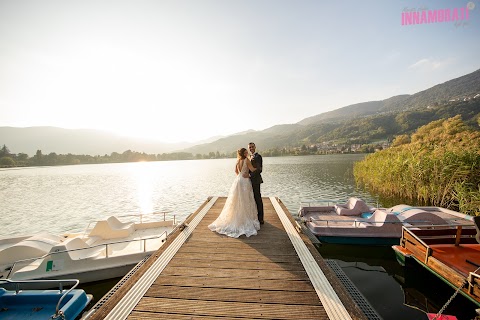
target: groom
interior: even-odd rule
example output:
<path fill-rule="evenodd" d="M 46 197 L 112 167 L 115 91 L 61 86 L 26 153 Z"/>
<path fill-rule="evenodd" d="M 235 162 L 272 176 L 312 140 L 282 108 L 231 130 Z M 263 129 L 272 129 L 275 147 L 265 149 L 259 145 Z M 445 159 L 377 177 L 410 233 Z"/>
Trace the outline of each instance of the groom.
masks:
<path fill-rule="evenodd" d="M 250 159 L 253 166 L 256 170 L 250 173 L 250 177 L 252 185 L 254 197 L 257 207 L 258 215 L 258 219 L 260 224 L 264 224 L 264 215 L 263 204 L 261 194 L 260 186 L 263 181 L 261 175 L 263 163 L 262 156 L 256 152 L 256 148 L 255 143 L 251 142 L 248 144 L 248 148 L 251 154 L 251 158 Z"/>

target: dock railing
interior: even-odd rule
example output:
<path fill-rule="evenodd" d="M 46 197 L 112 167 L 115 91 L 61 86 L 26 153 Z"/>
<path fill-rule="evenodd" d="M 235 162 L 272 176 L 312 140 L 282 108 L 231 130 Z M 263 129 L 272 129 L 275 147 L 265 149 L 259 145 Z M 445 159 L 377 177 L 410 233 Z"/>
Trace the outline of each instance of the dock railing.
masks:
<path fill-rule="evenodd" d="M 372 221 L 356 219 L 344 219 L 340 220 L 336 219 L 318 219 L 310 218 L 303 221 L 308 222 L 326 222 L 326 226 L 329 227 L 329 222 L 338 224 L 342 223 L 351 222 L 354 224 L 354 227 L 358 227 L 360 223 L 376 225 L 377 224 L 381 225 L 386 224 L 399 224 L 416 227 L 420 227 L 420 225 L 410 225 L 413 223 L 424 223 L 423 227 L 442 226 L 458 226 L 456 225 L 443 225 L 429 224 L 429 221 L 423 220 L 412 220 L 407 222 L 403 221 Z M 450 219 L 444 221 L 458 221 L 458 219 Z M 472 225 L 462 225 L 465 226 L 474 226 Z"/>

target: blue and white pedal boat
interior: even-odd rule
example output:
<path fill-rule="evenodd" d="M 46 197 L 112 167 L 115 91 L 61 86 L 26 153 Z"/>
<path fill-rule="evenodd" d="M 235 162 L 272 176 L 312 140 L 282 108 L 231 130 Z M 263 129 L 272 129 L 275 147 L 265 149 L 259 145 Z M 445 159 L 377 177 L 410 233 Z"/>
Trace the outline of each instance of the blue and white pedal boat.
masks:
<path fill-rule="evenodd" d="M 397 205 L 390 208 L 378 208 L 367 205 L 363 200 L 351 196 L 346 203 L 339 203 L 334 200 L 325 200 L 311 201 L 306 205 L 302 205 L 299 211 L 300 221 L 323 243 L 370 245 L 391 245 L 399 243 L 402 233 L 402 226 L 422 228 L 429 228 L 436 225 L 473 225 L 473 217 L 444 208 L 433 206 L 411 206 L 403 204 Z M 319 205 L 312 205 L 311 202 L 322 202 L 327 204 Z"/>

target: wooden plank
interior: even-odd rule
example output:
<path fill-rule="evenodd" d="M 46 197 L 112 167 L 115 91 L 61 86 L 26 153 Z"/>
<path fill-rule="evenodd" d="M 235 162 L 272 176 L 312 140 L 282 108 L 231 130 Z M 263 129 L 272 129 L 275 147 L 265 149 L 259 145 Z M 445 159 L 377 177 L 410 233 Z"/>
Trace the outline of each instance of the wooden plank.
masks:
<path fill-rule="evenodd" d="M 474 274 L 471 278 L 470 280 L 471 280 L 470 286 L 468 291 L 475 299 L 480 300 L 480 280 L 478 276 Z"/>
<path fill-rule="evenodd" d="M 462 226 L 459 226 L 458 225 L 456 234 L 455 239 L 455 246 L 458 246 L 460 243 L 462 232 Z"/>
<path fill-rule="evenodd" d="M 405 249 L 409 250 L 412 254 L 420 260 L 423 261 L 425 260 L 427 252 L 427 247 L 420 241 L 416 238 L 411 235 L 412 234 L 405 233 L 404 236 L 404 245 Z"/>
<path fill-rule="evenodd" d="M 242 236 L 240 239 L 234 240 L 236 238 L 229 238 L 224 235 L 217 235 L 197 233 L 192 236 L 191 240 L 195 241 L 202 240 L 207 242 L 218 243 L 229 243 L 242 242 L 247 244 L 254 243 L 265 243 L 269 242 L 273 244 L 279 242 L 283 243 L 287 243 L 288 238 L 283 235 L 279 234 L 277 235 L 273 233 L 268 237 L 264 235 L 269 231 L 262 230 L 262 234 L 256 236 L 252 236 L 247 238 Z M 208 230 L 208 232 L 214 232 L 209 230 Z"/>
<path fill-rule="evenodd" d="M 308 276 L 304 270 L 300 271 L 266 270 L 233 269 L 209 268 L 187 267 L 172 267 L 168 266 L 162 273 L 162 275 L 172 276 L 174 275 L 194 277 L 225 278 L 235 279 L 237 281 L 240 279 L 272 279 L 295 280 L 308 280 Z"/>
<path fill-rule="evenodd" d="M 215 246 L 222 247 L 231 246 L 236 248 L 249 247 L 262 247 L 266 246 L 275 247 L 280 247 L 284 246 L 291 247 L 291 243 L 288 238 L 283 235 L 280 237 L 274 237 L 273 235 L 270 237 L 265 237 L 264 234 L 255 236 L 255 239 L 245 238 L 241 238 L 235 240 L 231 238 L 222 238 L 215 236 L 211 238 L 206 235 L 197 234 L 199 237 L 192 237 L 187 241 L 185 245 L 194 246 L 204 246 L 202 247 Z"/>
<path fill-rule="evenodd" d="M 175 256 L 176 258 L 197 259 L 201 259 L 201 258 L 214 261 L 219 260 L 223 261 L 228 260 L 242 262 L 246 261 L 257 262 L 300 262 L 300 259 L 298 257 L 291 255 L 272 255 L 267 257 L 259 255 L 250 255 L 231 253 L 215 253 L 203 254 L 199 252 L 194 253 L 190 252 L 178 252 Z"/>
<path fill-rule="evenodd" d="M 457 235 L 457 231 L 456 228 L 437 228 L 433 229 L 421 229 L 409 230 L 413 233 L 419 237 L 424 237 L 435 236 L 439 237 L 444 236 L 453 236 L 453 237 Z M 472 235 L 476 235 L 476 229 L 467 227 L 465 226 L 461 232 L 464 236 Z"/>
<path fill-rule="evenodd" d="M 196 300 L 194 299 L 217 301 L 250 302 L 255 302 L 279 304 L 295 304 L 318 305 L 318 298 L 314 291 L 301 292 L 300 294 L 293 294 L 289 291 L 278 291 L 233 289 L 221 288 L 191 287 L 179 287 L 163 286 L 154 284 L 146 294 L 146 296 L 153 297 Z"/>
<path fill-rule="evenodd" d="M 303 271 L 304 269 L 302 264 L 298 261 L 297 263 L 288 261 L 289 262 L 274 262 L 242 261 L 242 263 L 238 263 L 237 261 L 227 260 L 217 260 L 213 261 L 210 259 L 193 259 L 185 258 L 183 259 L 175 259 L 170 262 L 169 267 L 183 267 L 195 265 L 198 268 L 217 268 L 226 269 L 230 268 L 235 269 L 246 269 L 253 270 L 257 269 L 270 270 L 274 271 L 277 270 L 282 270 Z"/>
<path fill-rule="evenodd" d="M 165 313 L 161 312 L 143 312 L 133 311 L 128 318 L 130 320 L 142 320 L 149 319 L 154 320 L 161 319 L 166 320 L 164 319 L 175 320 L 237 320 L 240 318 L 236 317 L 212 316 L 200 316 L 196 315 L 194 316 L 190 315 Z M 260 318 L 251 318 L 253 320 Z"/>
<path fill-rule="evenodd" d="M 287 248 L 294 249 L 291 243 L 287 237 L 286 238 L 279 241 L 274 242 L 267 239 L 263 241 L 250 242 L 240 241 L 225 241 L 224 239 L 220 239 L 216 241 L 210 240 L 204 240 L 205 238 L 195 240 L 195 241 L 188 240 L 183 246 L 204 248 L 209 247 L 224 248 L 233 249 L 252 248 L 261 249 L 265 248 L 270 250 L 277 248 L 283 249 Z"/>
<path fill-rule="evenodd" d="M 476 244 L 478 243 L 474 237 L 470 237 L 470 236 L 466 237 L 462 236 L 458 238 L 459 242 L 457 243 L 456 241 L 457 239 L 453 237 L 445 238 L 426 238 L 422 239 L 425 243 L 429 245 L 442 244 L 458 244 L 456 245 L 463 244 Z"/>
<path fill-rule="evenodd" d="M 249 241 L 255 241 L 259 239 L 263 239 L 272 238 L 272 239 L 279 238 L 285 238 L 286 234 L 285 236 L 283 229 L 271 225 L 267 222 L 263 225 L 262 225 L 260 230 L 265 231 L 258 233 L 254 236 L 247 237 L 243 235 L 237 238 L 232 238 L 225 235 L 214 232 L 209 229 L 207 224 L 203 225 L 199 225 L 199 230 L 195 233 L 200 236 L 205 237 L 205 236 L 211 239 L 225 239 L 234 243 L 235 239 L 248 242 Z"/>
<path fill-rule="evenodd" d="M 242 279 L 242 281 L 232 281 L 232 279 L 226 278 L 209 278 L 197 277 L 175 276 L 165 276 L 167 275 L 156 278 L 155 284 L 162 285 L 192 287 L 230 288 L 243 289 L 270 290 L 284 290 L 293 292 L 312 291 L 313 289 L 310 282 L 305 280 L 290 280 L 268 279 L 263 279 L 260 281 L 257 279 Z"/>
<path fill-rule="evenodd" d="M 413 256 L 414 256 L 421 261 L 425 262 L 425 260 L 427 257 L 427 250 L 425 247 L 411 244 L 412 243 L 407 242 L 405 248 L 411 252 Z"/>
<path fill-rule="evenodd" d="M 226 249 L 226 247 L 213 247 L 215 246 L 207 247 L 202 247 L 204 248 L 193 246 L 181 246 L 183 247 L 177 251 L 180 253 L 196 253 L 201 252 L 205 254 L 214 254 L 227 252 L 232 253 L 240 253 L 244 255 L 258 255 L 263 253 L 265 256 L 274 255 L 289 255 L 296 256 L 296 253 L 294 249 L 289 247 L 281 248 L 276 248 L 270 249 L 266 247 L 264 248 L 254 248 L 250 247 L 236 248 L 231 248 L 231 250 Z"/>
<path fill-rule="evenodd" d="M 474 272 L 479 266 L 472 263 L 480 262 L 480 249 L 478 244 L 473 246 L 467 245 L 459 245 L 461 246 L 446 245 L 442 244 L 440 245 L 431 246 L 433 251 L 432 254 L 435 258 L 443 263 L 448 267 L 454 270 L 466 278 L 470 272 Z"/>
<path fill-rule="evenodd" d="M 328 318 L 323 308 L 319 306 L 314 306 L 279 304 L 247 303 L 234 302 L 212 301 L 158 298 L 144 297 L 138 304 L 135 310 L 142 312 L 163 312 L 175 314 L 186 314 L 194 316 L 200 315 L 203 316 L 224 316 L 250 319 L 255 317 L 261 319 L 292 319 L 293 314 L 295 319 L 303 319 L 307 320 L 316 319 L 326 319 Z"/>
<path fill-rule="evenodd" d="M 431 256 L 428 260 L 428 262 L 427 266 L 441 276 L 446 279 L 455 286 L 457 287 L 463 284 L 465 279 L 463 276 L 447 266 L 439 260 L 434 257 Z"/>

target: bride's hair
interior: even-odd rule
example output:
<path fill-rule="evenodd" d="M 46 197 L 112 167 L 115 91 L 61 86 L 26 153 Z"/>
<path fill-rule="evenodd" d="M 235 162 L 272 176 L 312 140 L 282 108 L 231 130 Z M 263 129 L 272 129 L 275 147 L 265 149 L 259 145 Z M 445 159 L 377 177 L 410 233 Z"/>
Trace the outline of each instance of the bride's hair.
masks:
<path fill-rule="evenodd" d="M 237 150 L 237 158 L 240 159 L 245 159 L 244 152 L 245 154 L 246 148 L 240 148 L 242 149 Z"/>

